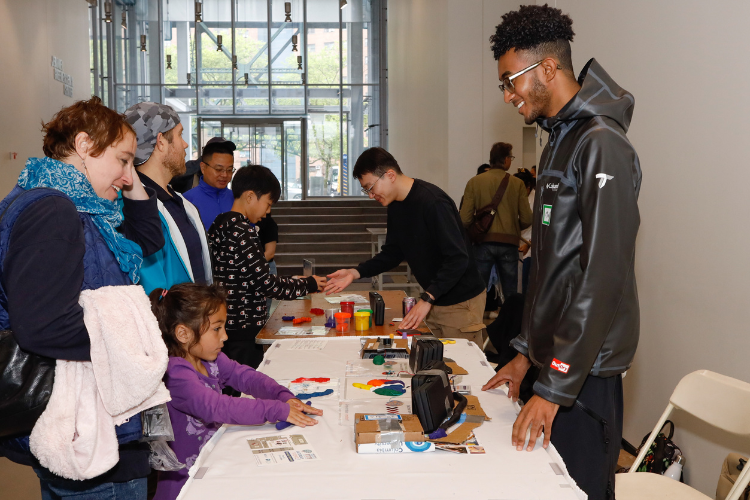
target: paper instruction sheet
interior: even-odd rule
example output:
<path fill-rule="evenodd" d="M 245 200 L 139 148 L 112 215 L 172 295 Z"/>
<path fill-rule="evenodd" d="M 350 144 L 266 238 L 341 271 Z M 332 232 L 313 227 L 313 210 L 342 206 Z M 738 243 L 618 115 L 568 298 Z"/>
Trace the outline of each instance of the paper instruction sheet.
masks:
<path fill-rule="evenodd" d="M 248 443 L 258 466 L 263 466 L 285 464 L 304 461 L 318 460 L 318 456 L 302 434 L 294 434 L 287 436 L 282 436 L 278 435 L 248 439 Z"/>

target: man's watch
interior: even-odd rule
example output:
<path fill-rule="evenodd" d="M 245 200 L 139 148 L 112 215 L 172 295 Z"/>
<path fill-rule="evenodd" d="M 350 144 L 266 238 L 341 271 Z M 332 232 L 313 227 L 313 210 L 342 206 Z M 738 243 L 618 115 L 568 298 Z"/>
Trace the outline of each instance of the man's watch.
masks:
<path fill-rule="evenodd" d="M 430 304 L 434 304 L 434 300 L 427 292 L 423 292 L 420 296 L 420 299 Z"/>

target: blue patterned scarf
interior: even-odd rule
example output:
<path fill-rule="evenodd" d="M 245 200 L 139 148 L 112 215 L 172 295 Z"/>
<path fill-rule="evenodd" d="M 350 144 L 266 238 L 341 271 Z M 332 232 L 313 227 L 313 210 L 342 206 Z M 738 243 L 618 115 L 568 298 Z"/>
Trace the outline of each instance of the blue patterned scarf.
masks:
<path fill-rule="evenodd" d="M 52 188 L 65 194 L 73 201 L 78 212 L 89 214 L 105 241 L 117 260 L 122 271 L 128 275 L 133 283 L 137 284 L 140 279 L 140 269 L 143 261 L 141 248 L 116 231 L 124 219 L 117 202 L 102 198 L 97 195 L 86 176 L 70 165 L 47 157 L 41 158 L 29 158 L 18 180 L 18 185 L 25 190 L 40 187 Z"/>

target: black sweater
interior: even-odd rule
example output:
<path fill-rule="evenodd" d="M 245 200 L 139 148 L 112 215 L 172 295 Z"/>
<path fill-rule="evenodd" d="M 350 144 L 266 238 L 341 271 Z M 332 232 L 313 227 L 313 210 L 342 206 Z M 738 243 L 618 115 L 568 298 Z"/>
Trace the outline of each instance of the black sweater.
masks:
<path fill-rule="evenodd" d="M 471 245 L 453 200 L 437 186 L 415 178 L 411 190 L 403 201 L 395 201 L 388 205 L 386 241 L 379 254 L 370 260 L 360 264 L 356 267 L 362 277 L 371 277 L 397 267 L 404 260 L 408 263 L 418 283 L 436 299 L 435 305 L 442 306 L 453 305 L 473 298 L 482 292 L 485 286 L 476 266 Z"/>

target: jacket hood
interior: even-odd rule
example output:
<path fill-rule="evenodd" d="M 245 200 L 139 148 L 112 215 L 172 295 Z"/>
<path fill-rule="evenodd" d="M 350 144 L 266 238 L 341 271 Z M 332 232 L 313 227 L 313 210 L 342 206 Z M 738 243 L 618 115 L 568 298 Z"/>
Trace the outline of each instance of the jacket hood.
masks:
<path fill-rule="evenodd" d="M 557 115 L 547 118 L 541 118 L 536 121 L 545 131 L 549 132 L 564 122 L 600 116 L 606 116 L 617 122 L 626 133 L 628 131 L 634 108 L 634 99 L 633 95 L 619 86 L 593 57 L 583 68 L 578 78 L 581 89 L 562 109 Z"/>

